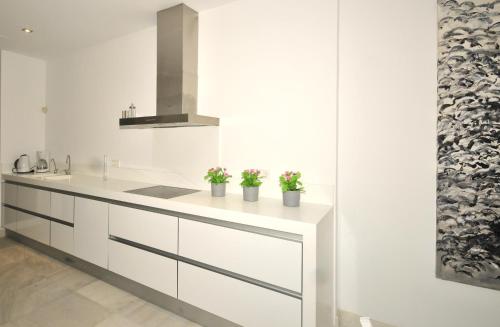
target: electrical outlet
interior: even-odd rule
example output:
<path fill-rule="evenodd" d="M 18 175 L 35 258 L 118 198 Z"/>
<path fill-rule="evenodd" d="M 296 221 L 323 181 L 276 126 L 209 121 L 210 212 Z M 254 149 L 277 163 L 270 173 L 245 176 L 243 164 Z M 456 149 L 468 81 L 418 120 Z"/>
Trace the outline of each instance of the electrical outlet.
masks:
<path fill-rule="evenodd" d="M 114 168 L 120 168 L 120 160 L 117 159 L 113 159 L 111 162 L 111 166 Z"/>

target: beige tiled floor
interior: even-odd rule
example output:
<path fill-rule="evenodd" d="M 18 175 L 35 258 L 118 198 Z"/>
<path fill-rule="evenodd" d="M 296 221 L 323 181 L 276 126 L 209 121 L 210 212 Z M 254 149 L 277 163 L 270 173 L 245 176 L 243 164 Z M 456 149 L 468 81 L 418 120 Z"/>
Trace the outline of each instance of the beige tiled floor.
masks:
<path fill-rule="evenodd" d="M 198 325 L 174 314 L 142 300 L 130 294 L 22 245 L 5 238 L 0 238 L 0 327 L 88 327 L 92 326 L 101 327 L 155 327 L 159 326 L 178 327 L 194 327 Z"/>
<path fill-rule="evenodd" d="M 341 310 L 339 310 L 338 313 L 339 323 L 339 327 L 359 327 L 361 326 L 360 321 L 360 316 L 356 314 L 349 312 Z M 371 322 L 373 326 L 374 327 L 395 327 L 397 326 L 392 326 L 372 319 Z"/>

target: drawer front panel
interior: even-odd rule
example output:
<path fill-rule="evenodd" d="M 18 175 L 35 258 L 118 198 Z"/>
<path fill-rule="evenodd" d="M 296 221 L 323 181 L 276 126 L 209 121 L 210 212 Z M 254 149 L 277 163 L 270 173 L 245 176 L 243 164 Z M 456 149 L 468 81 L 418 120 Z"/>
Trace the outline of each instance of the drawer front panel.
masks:
<path fill-rule="evenodd" d="M 179 223 L 179 255 L 233 272 L 297 292 L 301 293 L 302 248 L 301 243 L 271 237 L 185 219 L 180 218 Z"/>
<path fill-rule="evenodd" d="M 72 223 L 74 222 L 74 196 L 53 192 L 51 192 L 50 207 L 50 216 L 57 219 Z"/>
<path fill-rule="evenodd" d="M 175 254 L 177 253 L 178 222 L 178 218 L 171 216 L 122 206 L 110 205 L 109 218 L 109 234 L 141 244 Z"/>
<path fill-rule="evenodd" d="M 301 327 L 301 300 L 250 284 L 185 263 L 179 261 L 179 299 L 202 309 L 210 312 L 240 325 L 248 327 L 274 327 L 278 326 L 295 327 Z"/>
<path fill-rule="evenodd" d="M 2 202 L 9 205 L 16 206 L 17 204 L 17 196 L 18 186 L 13 184 L 6 183 L 2 183 L 3 187 L 2 192 Z"/>
<path fill-rule="evenodd" d="M 17 215 L 18 211 L 4 206 L 2 206 L 2 211 L 3 227 L 8 230 L 17 231 Z"/>
<path fill-rule="evenodd" d="M 74 237 L 74 252 L 77 257 L 95 264 L 104 268 L 108 268 L 108 251 L 107 247 L 108 233 L 108 204 L 104 202 L 87 199 L 85 198 L 75 197 Z"/>
<path fill-rule="evenodd" d="M 109 270 L 154 289 L 158 291 L 176 298 L 177 296 L 177 261 L 120 243 L 112 240 L 108 240 L 109 244 Z"/>
<path fill-rule="evenodd" d="M 50 240 L 50 221 L 45 219 L 41 218 L 19 211 L 17 214 L 17 232 L 29 238 L 45 244 L 49 246 Z"/>
<path fill-rule="evenodd" d="M 17 206 L 20 208 L 31 211 L 37 213 L 49 216 L 50 214 L 50 192 L 33 188 L 21 186 L 18 186 L 17 199 Z"/>
<path fill-rule="evenodd" d="M 73 228 L 53 221 L 50 222 L 51 230 L 50 245 L 55 248 L 67 253 L 73 254 L 74 239 L 73 236 Z"/>

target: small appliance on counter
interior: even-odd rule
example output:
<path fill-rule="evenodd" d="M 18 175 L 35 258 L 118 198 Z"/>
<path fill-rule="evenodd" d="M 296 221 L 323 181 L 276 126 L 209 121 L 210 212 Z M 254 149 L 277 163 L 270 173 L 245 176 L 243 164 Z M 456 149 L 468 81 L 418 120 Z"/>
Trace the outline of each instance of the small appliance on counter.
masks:
<path fill-rule="evenodd" d="M 49 153 L 46 151 L 37 151 L 37 155 L 36 172 L 38 173 L 42 173 L 49 172 Z"/>
<path fill-rule="evenodd" d="M 13 169 L 12 170 L 13 173 L 29 173 L 33 172 L 31 165 L 29 156 L 26 154 L 22 154 L 19 158 L 15 160 Z"/>

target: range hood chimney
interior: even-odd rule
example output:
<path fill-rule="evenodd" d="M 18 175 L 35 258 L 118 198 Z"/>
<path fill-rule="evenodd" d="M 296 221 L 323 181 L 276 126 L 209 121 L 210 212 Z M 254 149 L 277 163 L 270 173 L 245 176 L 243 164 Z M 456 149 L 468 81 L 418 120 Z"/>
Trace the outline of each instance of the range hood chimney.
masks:
<path fill-rule="evenodd" d="M 214 117 L 201 116 L 197 114 L 197 73 L 198 51 L 198 13 L 184 4 L 179 5 L 157 12 L 157 101 L 156 116 L 151 116 L 120 119 L 120 128 L 163 128 L 197 126 L 219 126 L 219 119 Z"/>

